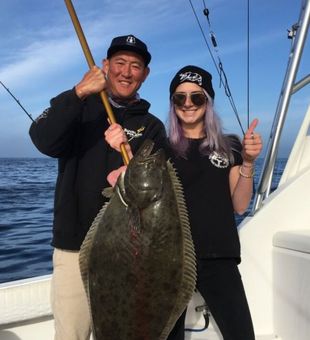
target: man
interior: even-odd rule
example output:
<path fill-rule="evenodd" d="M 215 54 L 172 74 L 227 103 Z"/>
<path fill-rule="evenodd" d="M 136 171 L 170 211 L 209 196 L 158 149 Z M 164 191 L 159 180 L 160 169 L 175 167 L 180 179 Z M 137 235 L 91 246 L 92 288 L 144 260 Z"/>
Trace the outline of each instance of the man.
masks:
<path fill-rule="evenodd" d="M 31 126 L 30 135 L 35 146 L 43 153 L 59 159 L 59 167 L 55 195 L 53 233 L 52 245 L 54 246 L 53 263 L 54 268 L 52 282 L 52 304 L 55 321 L 55 340 L 87 340 L 90 335 L 90 318 L 86 295 L 84 291 L 78 263 L 79 250 L 90 225 L 105 201 L 101 193 L 103 188 L 109 186 L 106 178 L 109 173 L 122 165 L 122 159 L 119 153 L 109 146 L 103 136 L 109 125 L 106 112 L 98 93 L 104 89 L 108 95 L 117 122 L 123 127 L 130 145 L 126 148 L 135 152 L 146 138 L 152 139 L 159 148 L 166 139 L 164 127 L 160 120 L 148 112 L 150 104 L 139 97 L 137 91 L 148 75 L 151 56 L 145 44 L 133 35 L 114 37 L 107 52 L 107 58 L 103 60 L 102 68 L 93 67 L 74 88 L 59 95 L 51 100 L 51 105 Z"/>

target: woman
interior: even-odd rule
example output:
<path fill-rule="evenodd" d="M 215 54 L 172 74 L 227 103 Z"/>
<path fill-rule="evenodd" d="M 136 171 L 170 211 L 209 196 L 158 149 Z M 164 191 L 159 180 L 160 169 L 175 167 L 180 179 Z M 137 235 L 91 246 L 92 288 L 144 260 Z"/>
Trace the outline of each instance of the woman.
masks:
<path fill-rule="evenodd" d="M 250 314 L 238 266 L 240 262 L 240 245 L 233 212 L 240 214 L 244 213 L 250 202 L 253 186 L 254 162 L 262 150 L 262 143 L 260 135 L 253 131 L 259 122 L 255 119 L 247 131 L 241 144 L 237 137 L 223 134 L 220 121 L 213 108 L 214 92 L 212 85 L 212 76 L 206 71 L 198 67 L 190 65 L 178 70 L 170 85 L 170 106 L 168 136 L 170 146 L 167 151 L 169 157 L 174 164 L 183 186 L 197 258 L 197 289 L 205 300 L 225 340 L 254 340 L 255 338 Z M 168 340 L 184 340 L 184 312 L 169 336 Z M 119 142 L 127 142 L 125 137 L 117 126 L 112 126 L 108 138 L 115 148 L 119 148 Z M 114 182 L 119 171 L 110 174 L 110 183 Z"/>
<path fill-rule="evenodd" d="M 240 214 L 244 213 L 248 206 L 252 195 L 254 168 L 254 162 L 262 148 L 261 136 L 253 131 L 259 121 L 254 120 L 245 135 L 242 145 L 235 136 L 224 135 L 222 131 L 220 121 L 213 108 L 214 92 L 212 85 L 212 77 L 208 72 L 198 67 L 189 65 L 179 70 L 173 79 L 170 86 L 170 107 L 168 136 L 171 148 L 171 158 L 176 167 L 183 186 L 197 258 L 197 288 L 205 300 L 225 340 L 250 340 L 255 338 L 249 310 L 243 286 L 237 265 L 240 261 L 240 245 L 233 212 Z M 182 332 L 173 339 L 185 339 Z M 176 327 L 183 323 L 179 320 Z M 179 333 L 174 328 L 173 333 Z"/>

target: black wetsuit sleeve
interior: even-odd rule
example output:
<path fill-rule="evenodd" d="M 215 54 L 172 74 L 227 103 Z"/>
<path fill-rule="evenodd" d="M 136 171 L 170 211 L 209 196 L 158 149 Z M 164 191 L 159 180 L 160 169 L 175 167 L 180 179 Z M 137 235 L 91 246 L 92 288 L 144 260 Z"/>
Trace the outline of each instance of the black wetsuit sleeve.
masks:
<path fill-rule="evenodd" d="M 79 124 L 83 110 L 83 102 L 76 94 L 74 89 L 61 93 L 61 94 L 51 100 L 50 104 L 51 106 L 42 113 L 31 125 L 29 132 L 32 141 L 39 151 L 51 157 L 62 157 L 69 153 L 76 135 L 79 129 Z"/>

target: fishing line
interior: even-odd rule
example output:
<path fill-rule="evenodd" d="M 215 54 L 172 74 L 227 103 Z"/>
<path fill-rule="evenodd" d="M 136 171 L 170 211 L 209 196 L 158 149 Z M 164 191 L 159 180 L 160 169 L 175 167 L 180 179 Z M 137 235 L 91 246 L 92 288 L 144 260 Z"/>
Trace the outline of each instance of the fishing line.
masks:
<path fill-rule="evenodd" d="M 23 110 L 31 120 L 33 123 L 34 121 L 34 119 L 32 117 L 26 110 L 22 105 L 19 100 L 15 97 L 9 89 L 0 81 L 0 83 L 13 98 L 17 103 Z"/>
<path fill-rule="evenodd" d="M 217 55 L 218 63 L 216 61 L 209 44 L 195 9 L 193 5 L 191 0 L 189 2 L 196 20 L 208 49 L 210 55 L 220 79 L 220 86 L 223 85 L 226 96 L 227 96 L 233 111 L 243 134 L 245 134 L 236 106 L 231 93 L 226 74 L 223 67 L 223 64 L 218 54 L 218 47 L 215 36 L 214 32 L 210 29 L 210 38 L 214 49 Z M 205 1 L 203 0 L 204 9 L 203 13 L 208 21 L 209 29 L 211 26 L 209 15 L 209 11 L 205 5 Z"/>
<path fill-rule="evenodd" d="M 203 13 L 206 18 L 208 22 L 209 28 L 209 34 L 211 42 L 212 42 L 213 48 L 217 56 L 218 61 L 218 65 L 220 80 L 220 84 L 223 84 L 226 96 L 228 97 L 240 127 L 244 135 L 244 131 L 241 122 L 240 117 L 232 96 L 225 71 L 224 72 L 223 64 L 220 58 L 219 54 L 218 45 L 217 43 L 215 34 L 213 30 L 212 31 L 211 22 L 209 16 L 209 11 L 207 7 L 206 6 L 205 0 L 203 0 Z M 224 81 L 223 83 L 223 79 L 224 77 Z M 197 15 L 196 18 L 198 18 Z"/>

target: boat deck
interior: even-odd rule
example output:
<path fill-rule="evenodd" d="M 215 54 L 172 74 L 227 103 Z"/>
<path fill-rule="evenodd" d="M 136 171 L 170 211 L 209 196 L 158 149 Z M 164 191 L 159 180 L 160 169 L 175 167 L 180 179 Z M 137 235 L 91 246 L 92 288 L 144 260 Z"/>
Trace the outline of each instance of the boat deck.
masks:
<path fill-rule="evenodd" d="M 0 329 L 0 340 L 53 340 L 53 322 L 52 318 L 47 318 L 46 320 L 40 319 L 37 323 L 25 324 L 17 326 L 11 325 L 7 328 Z M 211 325 L 211 328 L 203 332 L 187 332 L 184 340 L 222 340 L 223 338 L 218 335 Z M 255 340 L 280 340 L 282 339 L 273 335 L 257 335 Z M 33 331 L 35 325 L 35 332 Z"/>

